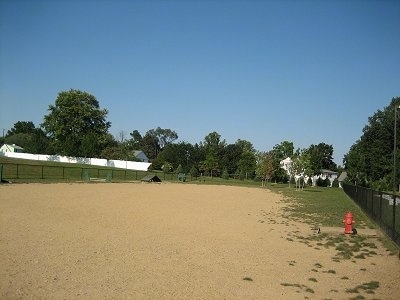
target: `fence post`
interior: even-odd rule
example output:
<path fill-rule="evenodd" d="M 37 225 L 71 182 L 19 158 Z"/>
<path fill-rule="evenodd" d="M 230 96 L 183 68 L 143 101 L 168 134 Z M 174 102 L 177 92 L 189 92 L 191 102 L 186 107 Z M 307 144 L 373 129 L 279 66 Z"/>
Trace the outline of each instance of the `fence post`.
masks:
<path fill-rule="evenodd" d="M 393 220 L 392 229 L 392 239 L 395 240 L 396 231 L 395 227 L 396 221 L 395 222 L 396 210 L 396 198 L 397 200 L 396 194 L 393 194 L 393 218 L 392 222 Z"/>
<path fill-rule="evenodd" d="M 44 165 L 42 165 L 41 168 L 41 179 L 44 179 Z"/>

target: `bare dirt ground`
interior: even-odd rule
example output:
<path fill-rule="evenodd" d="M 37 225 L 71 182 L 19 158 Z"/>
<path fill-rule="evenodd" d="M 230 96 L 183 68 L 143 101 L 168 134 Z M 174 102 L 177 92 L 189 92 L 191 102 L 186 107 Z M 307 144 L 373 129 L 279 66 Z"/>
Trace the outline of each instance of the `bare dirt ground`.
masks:
<path fill-rule="evenodd" d="M 221 186 L 178 184 L 105 183 L 89 184 L 26 184 L 0 185 L 0 299 L 7 299 L 254 299 L 398 299 L 400 292 L 400 259 L 391 255 L 375 240 L 374 254 L 361 259 L 332 260 L 336 253 L 335 247 L 318 247 L 295 238 L 311 236 L 316 234 L 307 224 L 291 221 L 282 216 L 284 204 L 281 196 L 264 189 Z"/>

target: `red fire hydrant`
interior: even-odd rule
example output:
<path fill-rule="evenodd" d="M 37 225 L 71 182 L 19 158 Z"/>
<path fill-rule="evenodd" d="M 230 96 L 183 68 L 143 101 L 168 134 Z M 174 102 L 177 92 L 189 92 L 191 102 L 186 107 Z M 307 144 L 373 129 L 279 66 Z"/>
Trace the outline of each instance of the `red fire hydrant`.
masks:
<path fill-rule="evenodd" d="M 350 234 L 354 232 L 353 227 L 352 225 L 356 222 L 353 220 L 353 216 L 351 212 L 347 212 L 343 221 L 344 225 L 345 223 L 344 233 L 346 234 Z"/>

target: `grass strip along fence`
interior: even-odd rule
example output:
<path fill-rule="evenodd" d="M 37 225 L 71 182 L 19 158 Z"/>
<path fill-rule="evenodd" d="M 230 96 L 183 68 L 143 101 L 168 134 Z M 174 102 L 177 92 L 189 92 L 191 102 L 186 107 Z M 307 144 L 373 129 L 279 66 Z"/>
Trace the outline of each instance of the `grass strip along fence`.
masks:
<path fill-rule="evenodd" d="M 2 171 L 2 181 L 25 182 L 45 182 L 80 181 L 100 180 L 109 182 L 112 181 L 137 181 L 148 175 L 157 175 L 161 180 L 177 181 L 179 180 L 178 175 L 174 173 L 169 173 L 131 170 L 127 169 L 110 168 L 104 167 L 99 167 L 84 165 L 48 162 L 50 163 L 15 159 L 8 159 L 0 158 L 0 164 Z M 185 180 L 192 180 L 191 176 L 185 178 Z"/>
<path fill-rule="evenodd" d="M 344 184 L 343 189 L 347 195 L 361 207 L 381 228 L 399 247 L 400 245 L 400 208 L 396 207 L 400 204 L 400 198 L 392 193 L 387 193 L 349 184 Z"/>
<path fill-rule="evenodd" d="M 111 181 L 115 182 L 122 181 L 138 181 L 149 175 L 157 175 L 162 181 L 208 183 L 219 184 L 226 184 L 246 186 L 259 186 L 261 183 L 252 179 L 239 178 L 235 175 L 230 176 L 229 180 L 217 177 L 203 176 L 193 176 L 190 174 L 165 173 L 161 171 L 139 171 L 126 169 L 122 169 L 110 167 L 99 167 L 82 164 L 72 164 L 56 162 L 50 162 L 12 158 L 0 156 L 0 165 L 3 169 L 3 178 L 5 181 L 20 182 L 51 182 L 74 181 Z"/>

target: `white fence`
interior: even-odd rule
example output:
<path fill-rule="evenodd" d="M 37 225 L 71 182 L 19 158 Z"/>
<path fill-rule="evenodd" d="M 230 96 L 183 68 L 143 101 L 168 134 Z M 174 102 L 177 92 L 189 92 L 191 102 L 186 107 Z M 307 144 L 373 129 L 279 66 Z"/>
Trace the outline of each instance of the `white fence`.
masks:
<path fill-rule="evenodd" d="M 112 167 L 132 170 L 143 171 L 147 171 L 151 163 L 139 162 L 128 161 L 114 160 L 110 160 L 95 158 L 66 157 L 66 156 L 53 155 L 31 154 L 27 153 L 5 152 L 0 151 L 0 155 L 7 156 L 7 157 L 25 159 L 33 160 L 48 161 L 68 163 L 76 163 L 107 167 Z"/>

